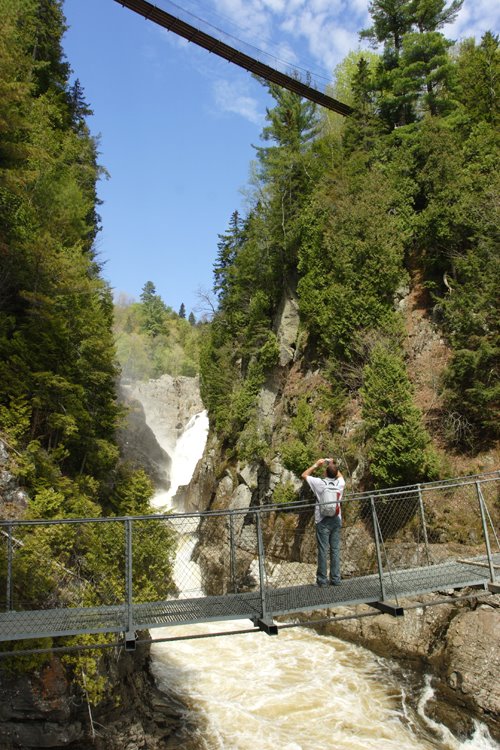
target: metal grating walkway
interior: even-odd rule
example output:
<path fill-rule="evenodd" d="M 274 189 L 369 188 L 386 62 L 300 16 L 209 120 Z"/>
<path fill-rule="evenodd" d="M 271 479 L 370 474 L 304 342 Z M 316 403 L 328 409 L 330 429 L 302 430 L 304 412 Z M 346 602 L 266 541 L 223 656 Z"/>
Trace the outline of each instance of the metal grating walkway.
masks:
<path fill-rule="evenodd" d="M 362 604 L 376 604 L 383 598 L 379 574 L 344 580 L 340 586 L 319 588 L 314 585 L 305 585 L 274 589 L 267 588 L 263 598 L 260 591 L 245 593 L 191 598 L 133 604 L 130 612 L 126 604 L 88 608 L 71 608 L 31 611 L 13 611 L 0 613 L 0 640 L 6 641 L 37 638 L 76 635 L 86 633 L 118 633 L 155 628 L 225 620 L 244 619 L 255 621 L 263 617 L 271 617 L 324 608 Z M 386 599 L 391 600 L 444 590 L 456 589 L 471 586 L 487 586 L 490 579 L 484 556 L 465 563 L 452 561 L 430 566 L 397 571 L 392 574 L 384 573 L 382 578 Z M 493 556 L 495 564 L 500 564 L 500 553 Z M 265 611 L 262 606 L 264 598 Z"/>

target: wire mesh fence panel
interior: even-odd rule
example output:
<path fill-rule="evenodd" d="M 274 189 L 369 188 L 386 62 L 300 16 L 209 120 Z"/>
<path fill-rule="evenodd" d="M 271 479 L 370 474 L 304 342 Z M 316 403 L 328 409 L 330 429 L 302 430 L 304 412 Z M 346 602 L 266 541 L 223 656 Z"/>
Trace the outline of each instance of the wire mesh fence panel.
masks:
<path fill-rule="evenodd" d="M 197 555 L 203 520 L 198 516 L 179 516 L 171 515 L 164 521 L 160 521 L 168 535 L 166 540 L 162 542 L 160 547 L 163 559 L 162 566 L 167 569 L 163 589 L 160 584 L 159 599 L 162 599 L 162 590 L 166 594 L 165 598 L 181 598 L 200 597 L 205 595 L 202 582 L 200 565 Z"/>
<path fill-rule="evenodd" d="M 422 493 L 427 534 L 432 561 L 435 563 L 462 553 L 479 554 L 484 553 L 485 548 L 479 500 L 475 483 L 468 483 L 425 489 Z"/>
<path fill-rule="evenodd" d="M 258 538 L 257 513 L 250 510 L 246 513 L 240 513 L 232 514 L 227 520 L 228 535 L 230 552 L 229 557 L 229 581 L 226 593 L 243 593 L 260 589 L 259 547 Z"/>
<path fill-rule="evenodd" d="M 107 523 L 85 522 L 13 525 L 10 544 L 2 545 L 2 556 L 0 568 L 0 589 L 3 593 L 2 608 L 18 611 L 28 610 L 111 605 L 123 601 L 125 589 L 123 575 L 123 523 L 111 521 Z M 9 545 L 11 552 L 9 560 Z"/>
<path fill-rule="evenodd" d="M 12 531 L 11 527 L 4 526 L 0 531 L 0 612 L 5 611 L 9 611 L 12 607 L 12 566 L 13 544 Z"/>
<path fill-rule="evenodd" d="M 377 571 L 377 559 L 373 520 L 372 506 L 369 498 L 347 498 L 342 506 L 341 557 L 341 574 L 343 579 L 371 575 Z"/>
<path fill-rule="evenodd" d="M 426 533 L 425 520 L 422 513 L 421 494 L 418 488 L 392 494 L 378 496 L 372 500 L 379 539 L 381 567 L 383 571 L 391 572 L 429 565 L 431 561 Z"/>
<path fill-rule="evenodd" d="M 316 553 L 315 540 L 314 509 L 313 505 L 297 510 L 285 506 L 262 513 L 263 540 L 266 586 L 270 588 L 279 588 L 304 585 L 314 583 L 316 579 Z"/>
<path fill-rule="evenodd" d="M 183 588 L 193 588 L 193 583 L 187 580 L 186 570 L 181 570 L 183 563 L 189 564 L 185 559 L 188 545 L 198 526 L 198 518 L 195 523 L 187 524 L 192 519 L 184 519 L 184 524 L 174 523 L 169 520 L 154 518 L 150 519 L 135 519 L 131 524 L 132 568 L 132 603 L 163 601 L 179 596 Z M 175 577 L 178 571 L 181 582 L 176 582 Z M 196 529 L 193 533 L 190 528 Z M 196 567 L 193 561 L 192 568 Z"/>
<path fill-rule="evenodd" d="M 481 494 L 484 504 L 488 531 L 492 548 L 496 552 L 500 552 L 500 481 L 489 480 L 489 481 L 478 482 L 477 489 Z"/>

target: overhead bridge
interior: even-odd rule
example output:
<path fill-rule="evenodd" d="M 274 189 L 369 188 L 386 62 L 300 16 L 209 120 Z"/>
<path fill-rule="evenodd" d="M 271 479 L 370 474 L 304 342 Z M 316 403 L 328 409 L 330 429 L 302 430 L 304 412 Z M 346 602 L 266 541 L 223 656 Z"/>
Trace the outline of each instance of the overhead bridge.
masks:
<path fill-rule="evenodd" d="M 270 82 L 274 83 L 337 113 L 348 117 L 353 111 L 352 107 L 324 93 L 293 76 L 288 75 L 268 65 L 194 26 L 180 18 L 154 5 L 146 0 L 115 0 L 116 2 L 164 28 L 216 55 Z"/>
<path fill-rule="evenodd" d="M 500 473 L 495 473 L 375 492 L 346 495 L 342 503 L 343 522 L 341 555 L 342 585 L 319 588 L 315 585 L 316 557 L 312 504 L 263 505 L 235 510 L 114 518 L 0 521 L 0 584 L 4 593 L 0 605 L 0 640 L 5 654 L 9 652 L 8 641 L 75 636 L 86 634 L 115 633 L 128 648 L 133 648 L 139 632 L 172 626 L 172 640 L 177 626 L 228 620 L 252 622 L 253 629 L 277 634 L 276 618 L 289 618 L 295 614 L 363 604 L 399 617 L 405 613 L 402 602 L 425 594 L 474 587 L 500 593 L 499 501 Z"/>

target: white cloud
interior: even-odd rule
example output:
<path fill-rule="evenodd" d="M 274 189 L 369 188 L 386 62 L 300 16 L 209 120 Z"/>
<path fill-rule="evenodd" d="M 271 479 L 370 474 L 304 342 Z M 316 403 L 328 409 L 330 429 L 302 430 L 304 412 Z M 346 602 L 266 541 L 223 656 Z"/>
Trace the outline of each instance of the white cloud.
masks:
<path fill-rule="evenodd" d="M 265 8 L 261 0 L 215 0 L 215 4 L 217 11 L 226 15 L 236 24 L 243 40 L 254 44 L 259 43 L 264 43 L 270 38 L 272 31 L 272 14 L 269 10 Z"/>
<path fill-rule="evenodd" d="M 448 25 L 444 28 L 444 32 L 447 37 L 459 40 L 468 37 L 473 36 L 479 41 L 483 34 L 489 30 L 497 34 L 500 27 L 500 5 L 497 0 L 465 0 L 464 4 L 453 24 Z"/>
<path fill-rule="evenodd" d="M 304 38 L 312 57 L 328 71 L 332 71 L 334 67 L 338 64 L 349 51 L 358 47 L 358 36 L 357 29 L 352 29 L 352 23 L 346 23 L 346 19 L 341 17 L 335 18 L 326 12 L 314 13 L 308 8 L 293 19 L 288 19 L 290 32 L 298 38 Z M 323 0 L 318 0 L 319 4 Z"/>
<path fill-rule="evenodd" d="M 261 124 L 263 119 L 263 114 L 259 113 L 257 100 L 252 97 L 247 95 L 239 83 L 234 83 L 223 79 L 219 79 L 214 84 L 214 92 L 216 104 L 219 109 L 225 112 L 230 112 L 239 115 L 255 124 Z"/>

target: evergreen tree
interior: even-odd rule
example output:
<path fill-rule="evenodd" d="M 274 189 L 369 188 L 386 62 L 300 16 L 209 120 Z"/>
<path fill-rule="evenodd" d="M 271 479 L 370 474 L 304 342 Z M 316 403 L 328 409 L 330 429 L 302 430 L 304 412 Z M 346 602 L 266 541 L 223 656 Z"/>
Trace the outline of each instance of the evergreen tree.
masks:
<path fill-rule="evenodd" d="M 421 414 L 413 404 L 411 386 L 401 357 L 381 343 L 373 348 L 370 360 L 364 371 L 364 381 L 361 393 L 363 400 L 363 416 L 367 431 L 370 468 L 376 487 L 386 487 L 411 484 L 433 478 L 436 470 L 436 460 L 433 453 L 429 448 L 430 440 L 422 424 Z"/>
<path fill-rule="evenodd" d="M 372 26 L 360 32 L 360 37 L 370 39 L 373 44 L 382 43 L 394 50 L 397 57 L 401 48 L 404 35 L 411 29 L 413 18 L 411 3 L 409 0 L 372 0 L 369 4 L 369 11 L 373 21 Z"/>
<path fill-rule="evenodd" d="M 420 33 L 433 32 L 447 24 L 452 23 L 456 18 L 463 4 L 464 0 L 453 0 L 447 8 L 446 5 L 446 0 L 413 0 L 410 4 L 410 10 L 412 21 Z"/>
<path fill-rule="evenodd" d="M 232 288 L 231 277 L 238 252 L 241 248 L 244 241 L 244 233 L 241 220 L 237 210 L 231 216 L 227 232 L 219 237 L 217 258 L 213 268 L 214 278 L 213 290 L 218 296 L 220 305 L 224 309 L 228 309 L 232 306 L 230 301 Z"/>
<path fill-rule="evenodd" d="M 186 311 L 184 303 L 181 303 L 181 305 L 178 314 L 181 319 L 185 319 L 186 317 Z"/>
<path fill-rule="evenodd" d="M 478 46 L 474 39 L 468 39 L 460 45 L 456 68 L 456 72 L 458 83 L 457 97 L 463 106 L 468 118 L 476 122 L 484 121 L 494 125 L 498 124 L 500 117 L 498 82 L 500 78 L 500 55 L 499 36 L 488 31 L 483 36 Z"/>
<path fill-rule="evenodd" d="M 358 62 L 356 71 L 353 77 L 351 86 L 352 94 L 352 103 L 354 110 L 344 129 L 343 145 L 348 152 L 359 149 L 369 153 L 374 153 L 374 147 L 383 129 L 383 125 L 376 111 L 375 82 L 368 63 L 365 58 L 361 57 Z"/>
<path fill-rule="evenodd" d="M 369 38 L 375 43 L 384 43 L 384 50 L 378 74 L 378 86 L 380 90 L 379 106 L 383 118 L 391 127 L 411 124 L 427 110 L 434 116 L 448 105 L 447 96 L 452 63 L 447 57 L 447 49 L 452 45 L 436 30 L 455 19 L 464 0 L 453 0 L 447 8 L 444 0 L 375 0 L 369 6 L 373 21 L 373 26 L 361 32 L 361 36 Z"/>
<path fill-rule="evenodd" d="M 144 328 L 147 333 L 154 338 L 162 332 L 167 311 L 167 307 L 159 295 L 157 295 L 155 286 L 152 281 L 147 281 L 144 286 L 141 293 L 140 298 L 143 304 Z"/>

